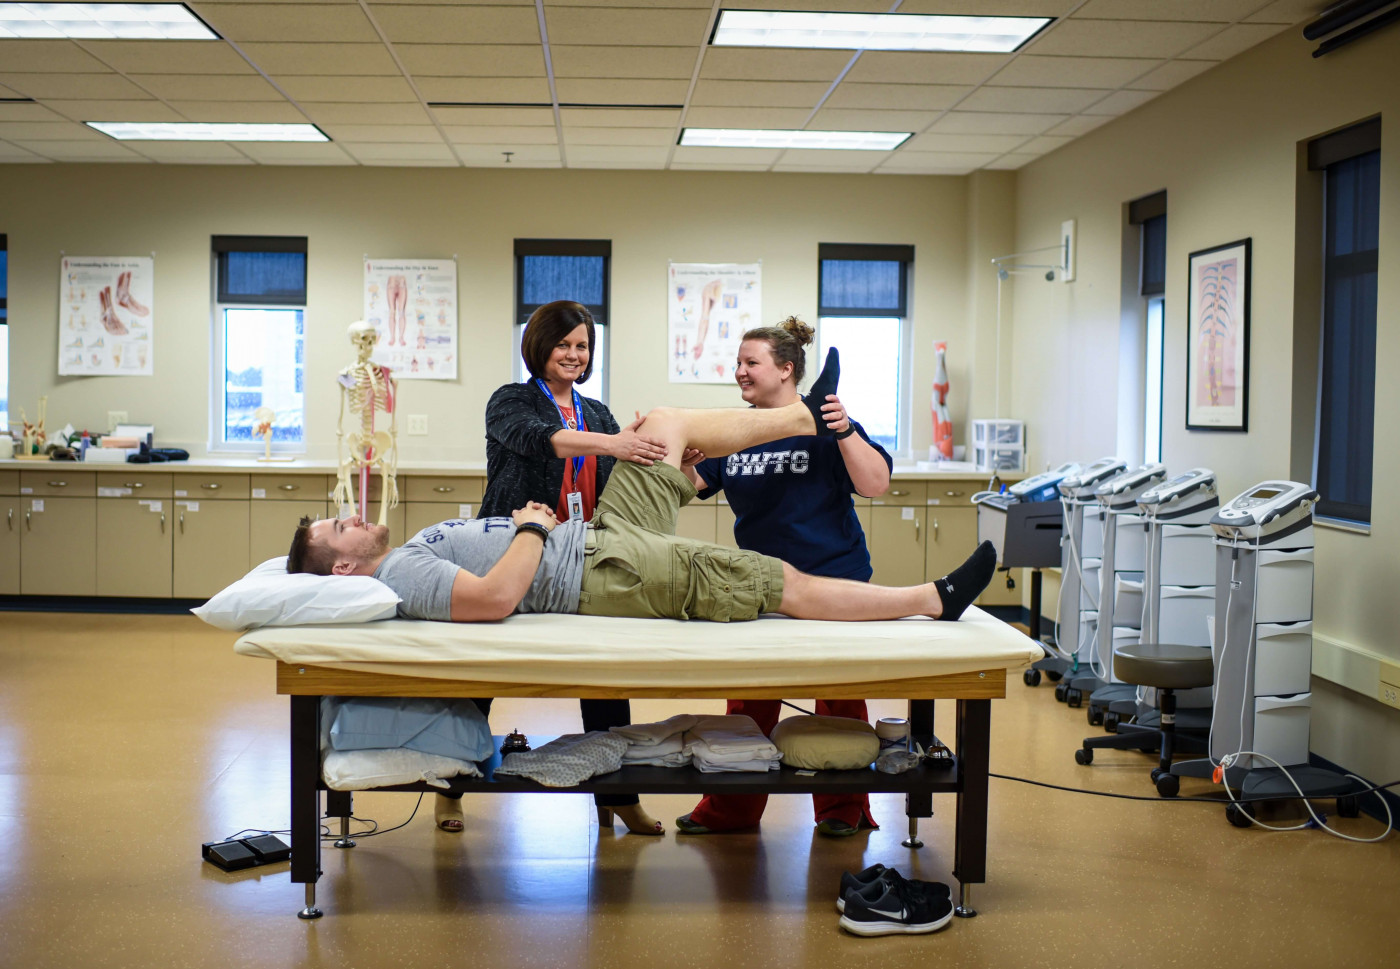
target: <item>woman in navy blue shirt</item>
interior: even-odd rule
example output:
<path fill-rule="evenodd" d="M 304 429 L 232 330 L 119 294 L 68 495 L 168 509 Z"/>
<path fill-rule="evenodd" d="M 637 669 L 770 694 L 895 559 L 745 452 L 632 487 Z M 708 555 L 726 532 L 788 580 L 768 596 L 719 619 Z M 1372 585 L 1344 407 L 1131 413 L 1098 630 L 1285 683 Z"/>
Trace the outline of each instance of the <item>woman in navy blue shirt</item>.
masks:
<path fill-rule="evenodd" d="M 735 515 L 734 534 L 739 547 L 781 557 L 802 571 L 817 575 L 869 581 L 872 571 L 864 536 L 854 508 L 852 492 L 873 497 L 888 490 L 893 459 L 848 416 L 837 395 L 829 395 L 822 409 L 828 427 L 836 431 L 835 437 L 790 437 L 720 459 L 706 459 L 688 470 L 702 500 L 723 490 Z M 735 376 L 744 400 L 757 408 L 779 407 L 796 402 L 805 367 L 805 347 L 813 340 L 813 328 L 792 316 L 778 326 L 758 328 L 744 333 Z M 676 820 L 680 832 L 697 834 L 754 826 L 761 820 L 767 795 L 714 795 L 704 797 L 691 813 Z M 851 835 L 862 827 L 875 827 L 866 795 L 814 795 L 814 813 L 819 833 L 834 836 Z M 750 715 L 766 735 L 778 722 L 781 700 L 728 700 L 727 713 Z M 867 719 L 864 700 L 817 700 L 817 714 Z"/>

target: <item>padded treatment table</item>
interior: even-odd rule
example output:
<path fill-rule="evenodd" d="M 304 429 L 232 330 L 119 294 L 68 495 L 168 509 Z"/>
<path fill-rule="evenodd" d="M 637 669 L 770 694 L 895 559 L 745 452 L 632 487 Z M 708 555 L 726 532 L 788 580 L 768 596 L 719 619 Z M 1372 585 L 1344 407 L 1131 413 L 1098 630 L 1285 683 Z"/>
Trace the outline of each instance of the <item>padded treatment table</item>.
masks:
<path fill-rule="evenodd" d="M 904 793 L 911 834 L 905 845 L 917 849 L 917 817 L 932 817 L 932 794 L 951 793 L 957 797 L 953 876 L 959 881 L 958 915 L 971 917 L 970 885 L 985 882 L 991 700 L 1005 696 L 1006 669 L 1019 670 L 1044 654 L 1031 639 L 973 606 L 957 623 L 921 619 L 850 623 L 795 620 L 773 615 L 733 624 L 557 615 L 517 615 L 498 623 L 464 624 L 395 620 L 347 625 L 265 627 L 244 633 L 234 647 L 240 654 L 276 660 L 277 693 L 291 695 L 291 881 L 307 885 L 303 919 L 320 917 L 314 889 L 320 874 L 321 696 L 644 698 L 908 698 L 912 736 L 927 749 L 933 747 L 934 700 L 957 701 L 955 754 L 894 776 L 869 769 L 799 775 L 789 768 L 763 773 L 704 774 L 693 768 L 626 767 L 570 788 L 548 788 L 522 777 L 493 775 L 501 757 L 482 763 L 483 778 L 451 778 L 451 790 L 467 793 L 531 791 L 577 793 Z M 325 816 L 342 818 L 342 842 L 347 848 L 351 794 L 329 791 Z M 434 792 L 439 789 L 417 784 L 383 789 Z"/>

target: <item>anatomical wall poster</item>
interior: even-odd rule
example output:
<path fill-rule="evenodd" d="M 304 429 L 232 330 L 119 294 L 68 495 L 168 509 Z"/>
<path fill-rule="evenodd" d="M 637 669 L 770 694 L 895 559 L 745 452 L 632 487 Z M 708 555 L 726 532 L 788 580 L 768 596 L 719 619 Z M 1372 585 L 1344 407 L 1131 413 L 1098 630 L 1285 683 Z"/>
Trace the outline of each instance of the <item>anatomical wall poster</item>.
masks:
<path fill-rule="evenodd" d="M 371 360 L 391 369 L 398 379 L 455 379 L 457 375 L 457 268 L 455 260 L 389 259 L 366 259 L 364 278 L 364 319 L 376 328 L 380 338 Z"/>
<path fill-rule="evenodd" d="M 737 353 L 743 332 L 761 324 L 761 264 L 712 264 L 670 263 L 668 270 L 668 370 L 670 383 L 733 383 Z"/>
<path fill-rule="evenodd" d="M 83 257 L 61 256 L 59 315 L 59 375 L 95 375 L 148 376 L 153 374 L 153 257 Z"/>

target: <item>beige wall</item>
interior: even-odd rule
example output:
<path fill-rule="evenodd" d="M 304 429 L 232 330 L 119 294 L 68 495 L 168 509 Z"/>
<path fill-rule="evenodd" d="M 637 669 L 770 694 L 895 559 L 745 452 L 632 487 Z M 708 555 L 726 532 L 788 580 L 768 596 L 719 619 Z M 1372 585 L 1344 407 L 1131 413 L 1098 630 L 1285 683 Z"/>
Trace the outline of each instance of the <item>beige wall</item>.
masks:
<path fill-rule="evenodd" d="M 1054 243 L 1062 219 L 1078 219 L 1077 281 L 1064 285 L 1017 279 L 1013 338 L 1014 412 L 1028 420 L 1033 465 L 1113 454 L 1117 440 L 1122 204 L 1160 189 L 1168 190 L 1168 231 L 1163 459 L 1173 471 L 1203 464 L 1216 470 L 1227 498 L 1264 478 L 1289 478 L 1291 451 L 1311 443 L 1292 440 L 1296 160 L 1298 142 L 1379 113 L 1383 117 L 1375 482 L 1392 482 L 1400 472 L 1400 454 L 1392 425 L 1400 403 L 1400 255 L 1400 31 L 1384 32 L 1320 60 L 1311 59 L 1311 47 L 1292 29 L 1022 169 L 1017 180 L 1017 242 L 1019 249 Z M 1377 488 L 1369 537 L 1318 528 L 1315 600 L 1315 669 L 1362 692 L 1373 692 L 1377 656 L 1400 659 L 1391 600 L 1400 586 L 1400 504 Z M 1249 433 L 1187 432 L 1184 428 L 1188 253 L 1245 237 L 1253 237 Z M 1313 751 L 1384 781 L 1400 775 L 1400 713 L 1355 692 L 1329 687 L 1314 692 Z"/>
<path fill-rule="evenodd" d="M 490 392 L 511 378 L 514 271 L 512 241 L 518 237 L 612 239 L 611 404 L 619 416 L 662 403 L 715 406 L 739 402 L 732 386 L 673 386 L 666 380 L 666 261 L 763 261 L 763 317 L 772 322 L 794 312 L 815 322 L 818 242 L 912 243 L 916 248 L 913 283 L 913 420 L 915 452 L 926 455 L 931 436 L 927 389 L 932 381 L 931 340 L 948 339 L 952 350 L 953 408 L 960 441 L 972 369 L 965 296 L 966 178 L 565 171 L 561 172 L 365 168 L 342 169 L 52 165 L 6 167 L 0 190 L 1 229 L 10 235 L 11 411 L 48 393 L 50 425 L 104 427 L 108 409 L 126 410 L 132 419 L 156 423 L 161 441 L 201 451 L 209 435 L 210 234 L 304 234 L 309 240 L 307 423 L 310 457 L 333 458 L 337 395 L 334 373 L 353 359 L 344 327 L 361 316 L 361 257 L 459 257 L 461 375 L 457 381 L 404 381 L 400 412 L 428 414 L 431 440 L 400 435 L 404 459 L 483 460 L 482 412 Z M 147 378 L 56 377 L 59 251 L 74 255 L 156 255 L 155 376 Z"/>

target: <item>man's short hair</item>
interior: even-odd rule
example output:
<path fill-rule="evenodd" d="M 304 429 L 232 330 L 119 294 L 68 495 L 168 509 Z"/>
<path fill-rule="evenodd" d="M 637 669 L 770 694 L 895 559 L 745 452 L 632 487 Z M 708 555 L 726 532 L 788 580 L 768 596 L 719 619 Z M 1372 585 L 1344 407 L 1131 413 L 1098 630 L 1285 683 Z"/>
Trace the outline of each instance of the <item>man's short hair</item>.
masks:
<path fill-rule="evenodd" d="M 552 352 L 557 345 L 580 325 L 586 326 L 590 355 L 588 364 L 577 379 L 577 384 L 585 383 L 591 375 L 596 358 L 596 332 L 594 320 L 587 308 L 575 301 L 559 300 L 541 305 L 532 314 L 526 325 L 521 344 L 522 357 L 530 374 L 537 378 L 542 377 Z"/>
<path fill-rule="evenodd" d="M 308 573 L 318 575 L 331 575 L 335 562 L 335 556 L 333 551 L 323 544 L 316 544 L 311 541 L 310 526 L 318 519 L 308 515 L 302 517 L 296 529 L 288 554 L 287 569 L 288 573 Z"/>

